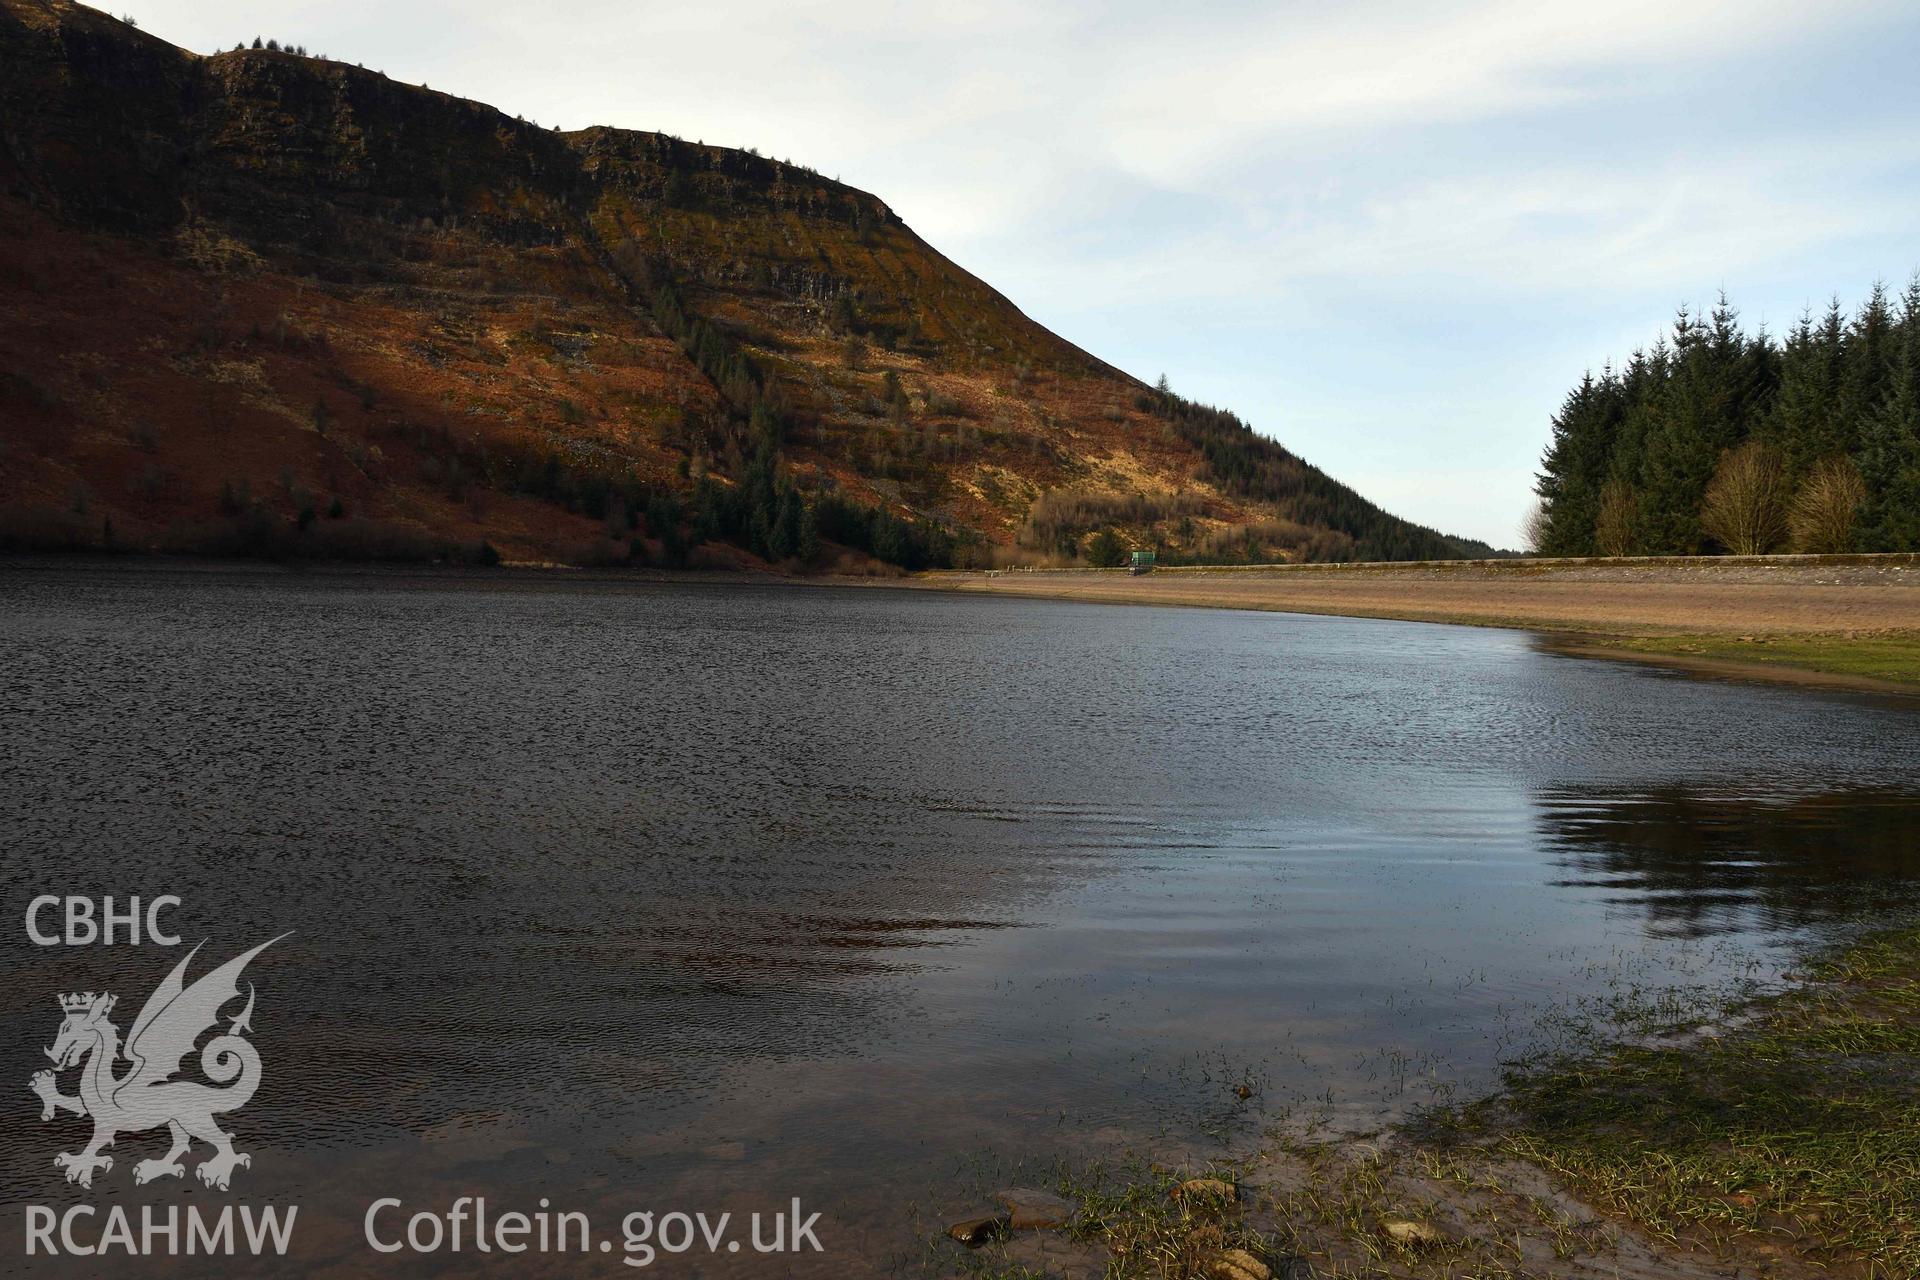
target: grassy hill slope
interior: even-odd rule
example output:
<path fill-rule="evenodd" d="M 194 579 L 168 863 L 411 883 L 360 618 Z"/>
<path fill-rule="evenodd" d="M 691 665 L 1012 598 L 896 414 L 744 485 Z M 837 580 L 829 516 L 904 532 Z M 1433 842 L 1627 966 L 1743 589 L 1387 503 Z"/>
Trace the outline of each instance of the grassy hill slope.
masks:
<path fill-rule="evenodd" d="M 1482 554 L 1487 550 L 1393 518 L 1227 415 L 1160 394 L 1057 337 L 923 242 L 881 200 L 789 163 L 651 133 L 595 128 L 564 134 L 362 68 L 273 49 L 192 55 L 86 7 L 49 0 L 0 0 L 0 4 L 0 543 L 355 556 L 491 556 L 576 562 L 949 563 L 1082 555 L 1101 528 L 1176 558 L 1400 558 Z"/>

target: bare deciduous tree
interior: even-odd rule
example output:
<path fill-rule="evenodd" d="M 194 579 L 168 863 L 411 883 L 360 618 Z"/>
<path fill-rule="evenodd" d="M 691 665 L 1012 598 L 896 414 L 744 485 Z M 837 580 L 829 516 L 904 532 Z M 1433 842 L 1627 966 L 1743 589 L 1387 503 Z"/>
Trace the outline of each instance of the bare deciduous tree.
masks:
<path fill-rule="evenodd" d="M 1630 555 L 1633 549 L 1633 531 L 1637 502 L 1632 490 L 1624 479 L 1617 477 L 1608 480 L 1600 492 L 1595 522 L 1596 547 L 1602 556 L 1616 557 Z"/>
<path fill-rule="evenodd" d="M 1529 555 L 1543 555 L 1550 530 L 1550 524 L 1547 509 L 1543 500 L 1537 498 L 1528 508 L 1521 521 L 1521 536 L 1524 549 Z"/>
<path fill-rule="evenodd" d="M 1701 528 L 1735 555 L 1763 555 L 1779 544 L 1785 531 L 1787 494 L 1783 467 L 1778 451 L 1763 441 L 1751 440 L 1723 453 L 1714 476 L 1707 487 L 1700 515 Z"/>
<path fill-rule="evenodd" d="M 1792 501 L 1788 514 L 1794 550 L 1806 553 L 1838 553 L 1852 550 L 1857 514 L 1867 495 L 1865 485 L 1855 464 L 1843 455 L 1823 460 L 1814 467 Z"/>

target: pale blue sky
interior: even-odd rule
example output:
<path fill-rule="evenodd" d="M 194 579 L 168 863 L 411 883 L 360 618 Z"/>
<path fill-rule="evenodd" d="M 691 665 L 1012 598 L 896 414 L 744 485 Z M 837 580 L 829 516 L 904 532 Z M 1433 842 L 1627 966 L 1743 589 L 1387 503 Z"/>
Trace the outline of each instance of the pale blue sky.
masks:
<path fill-rule="evenodd" d="M 1513 546 L 1552 409 L 1584 369 L 1650 341 L 1680 302 L 1708 303 L 1723 286 L 1749 317 L 1777 328 L 1836 291 L 1851 305 L 1878 277 L 1900 282 L 1920 264 L 1920 7 L 1910 3 L 1349 4 L 1067 5 L 1015 0 L 945 3 L 437 3 L 402 0 L 127 0 L 144 29 L 201 52 L 267 34 L 569 129 L 595 123 L 657 130 L 792 158 L 880 195 L 928 240 L 1066 337 L 1148 380 L 1165 371 L 1181 393 L 1224 406 L 1400 515 Z"/>

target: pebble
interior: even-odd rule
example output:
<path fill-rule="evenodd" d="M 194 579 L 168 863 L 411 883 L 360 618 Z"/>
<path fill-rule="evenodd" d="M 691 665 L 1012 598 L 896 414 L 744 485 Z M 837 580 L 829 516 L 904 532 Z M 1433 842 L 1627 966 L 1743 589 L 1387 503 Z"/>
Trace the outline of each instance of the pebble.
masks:
<path fill-rule="evenodd" d="M 1003 1237 L 1010 1228 L 1009 1219 L 1004 1215 L 995 1214 L 961 1220 L 948 1226 L 946 1234 L 951 1238 L 970 1247 L 977 1247 Z"/>

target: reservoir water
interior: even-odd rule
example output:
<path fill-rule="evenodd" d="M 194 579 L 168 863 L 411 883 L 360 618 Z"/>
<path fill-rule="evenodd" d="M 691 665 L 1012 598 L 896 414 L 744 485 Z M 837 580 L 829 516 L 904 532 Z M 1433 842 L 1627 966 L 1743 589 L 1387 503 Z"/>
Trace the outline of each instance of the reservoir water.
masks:
<path fill-rule="evenodd" d="M 303 1207 L 292 1274 L 531 1274 L 496 1257 L 384 1258 L 364 1246 L 360 1214 L 376 1194 L 431 1208 L 478 1193 L 500 1208 L 579 1208 L 611 1230 L 627 1210 L 819 1210 L 823 1256 L 672 1259 L 672 1274 L 870 1274 L 916 1267 L 925 1230 L 1019 1162 L 1224 1149 L 1282 1118 L 1313 1114 L 1359 1129 L 1497 1083 L 1500 1062 L 1555 1039 L 1572 1018 L 1673 988 L 1773 982 L 1810 943 L 1905 913 L 1920 893 L 1920 715 L 1871 697 L 1711 682 L 1545 653 L 1524 633 L 1295 615 L 1096 606 L 873 589 L 617 582 L 568 578 L 98 570 L 0 571 L 0 1071 L 14 1097 L 0 1112 L 0 1268 L 22 1266 L 20 1205 L 209 1198 L 192 1177 L 133 1187 L 131 1165 L 165 1147 L 161 1133 L 122 1135 L 114 1169 L 82 1193 L 51 1165 L 87 1137 L 75 1116 L 44 1122 L 26 1085 L 60 1024 L 59 992 L 113 990 L 121 1031 L 186 948 L 33 946 L 22 924 L 36 894 L 179 896 L 166 923 L 202 949 L 193 973 L 289 930 L 249 968 L 264 1083 L 228 1124 L 254 1162 L 235 1174 L 236 1195 Z M 578 1269 L 618 1275 L 618 1254 L 580 1258 Z M 76 1259 L 43 1273 L 94 1274 Z"/>

